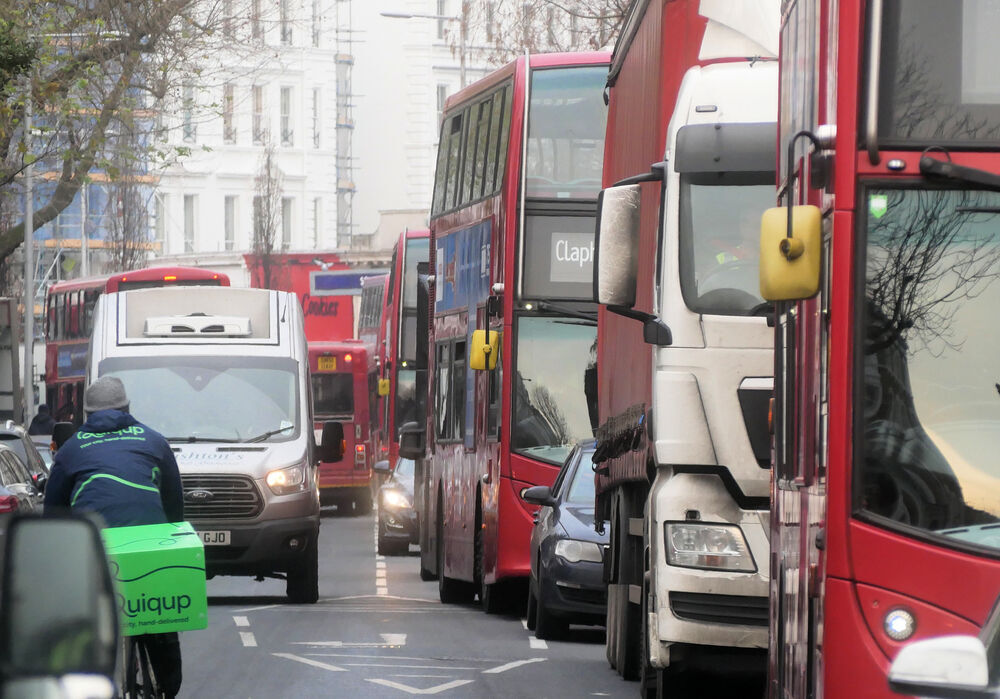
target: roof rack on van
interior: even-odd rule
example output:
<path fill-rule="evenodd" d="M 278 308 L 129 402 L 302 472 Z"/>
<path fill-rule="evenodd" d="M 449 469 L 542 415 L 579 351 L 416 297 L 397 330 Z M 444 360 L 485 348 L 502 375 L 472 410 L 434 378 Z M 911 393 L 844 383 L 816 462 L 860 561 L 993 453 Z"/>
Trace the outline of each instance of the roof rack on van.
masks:
<path fill-rule="evenodd" d="M 251 336 L 251 325 L 249 317 L 207 315 L 203 313 L 193 313 L 188 315 L 151 317 L 146 319 L 142 335 L 149 337 L 185 337 L 198 336 L 247 337 Z"/>

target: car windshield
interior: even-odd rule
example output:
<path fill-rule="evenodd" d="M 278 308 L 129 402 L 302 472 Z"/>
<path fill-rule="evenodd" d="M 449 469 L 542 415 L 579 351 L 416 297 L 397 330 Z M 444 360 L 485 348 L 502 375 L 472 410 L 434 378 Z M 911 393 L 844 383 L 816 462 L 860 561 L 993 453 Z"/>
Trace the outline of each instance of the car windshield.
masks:
<path fill-rule="evenodd" d="M 867 251 L 863 341 L 859 377 L 864 391 L 857 391 L 860 412 L 855 503 L 860 510 L 912 527 L 996 551 L 1000 545 L 1000 409 L 996 354 L 1000 336 L 995 316 L 1000 303 L 1000 194 L 974 191 L 871 188 L 867 192 Z"/>
<path fill-rule="evenodd" d="M 514 415 L 511 440 L 513 450 L 521 454 L 559 465 L 564 462 L 575 443 L 593 436 L 590 418 L 590 408 L 584 388 L 584 374 L 595 360 L 596 344 L 596 327 L 588 321 L 562 317 L 534 316 L 520 316 L 517 322 L 516 374 L 514 381 Z"/>
<path fill-rule="evenodd" d="M 574 473 L 573 481 L 569 484 L 569 489 L 564 501 L 571 504 L 593 506 L 595 501 L 595 479 L 592 464 L 593 449 L 583 452 Z"/>
<path fill-rule="evenodd" d="M 123 382 L 131 403 L 130 412 L 140 421 L 158 431 L 172 441 L 243 441 L 274 430 L 283 430 L 270 436 L 271 441 L 289 441 L 299 433 L 299 395 L 297 379 L 297 364 L 294 360 L 267 357 L 251 358 L 226 356 L 186 357 L 156 356 L 106 359 L 99 364 L 100 376 L 116 376 Z"/>

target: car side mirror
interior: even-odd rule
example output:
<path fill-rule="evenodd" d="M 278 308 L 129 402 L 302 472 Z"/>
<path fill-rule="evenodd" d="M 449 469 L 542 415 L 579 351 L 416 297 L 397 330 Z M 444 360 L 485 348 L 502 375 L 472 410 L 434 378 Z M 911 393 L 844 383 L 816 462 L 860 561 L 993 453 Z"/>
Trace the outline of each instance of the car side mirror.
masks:
<path fill-rule="evenodd" d="M 47 484 L 48 478 L 43 474 L 32 474 L 31 478 L 34 486 L 36 490 L 40 493 L 44 493 Z"/>
<path fill-rule="evenodd" d="M 426 452 L 426 445 L 425 430 L 424 426 L 417 422 L 407 422 L 400 427 L 399 432 L 399 454 L 401 457 L 415 460 L 424 459 Z"/>
<path fill-rule="evenodd" d="M 70 515 L 42 517 L 30 516 L 17 517 L 9 521 L 3 555 L 3 577 L 0 598 L 0 675 L 6 683 L 28 684 L 42 678 L 63 678 L 64 685 L 74 675 L 97 675 L 110 679 L 114 672 L 119 633 L 113 584 L 97 526 L 88 519 Z"/>
<path fill-rule="evenodd" d="M 548 486 L 540 485 L 527 488 L 521 492 L 522 499 L 526 502 L 542 506 L 554 506 L 556 502 Z"/>
<path fill-rule="evenodd" d="M 376 462 L 373 466 L 373 471 L 384 474 L 389 474 L 391 471 L 390 464 L 388 460 L 383 460 Z"/>
<path fill-rule="evenodd" d="M 318 449 L 318 456 L 320 461 L 329 463 L 342 461 L 346 448 L 343 426 L 340 422 L 334 421 L 328 421 L 323 424 L 321 443 Z"/>

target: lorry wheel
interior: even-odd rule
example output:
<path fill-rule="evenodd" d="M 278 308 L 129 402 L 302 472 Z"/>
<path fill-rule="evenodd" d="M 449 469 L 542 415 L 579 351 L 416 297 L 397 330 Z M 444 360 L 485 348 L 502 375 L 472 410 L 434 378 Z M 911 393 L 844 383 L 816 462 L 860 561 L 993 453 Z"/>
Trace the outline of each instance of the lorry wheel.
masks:
<path fill-rule="evenodd" d="M 309 604 L 316 603 L 319 597 L 318 584 L 318 530 L 311 535 L 305 552 L 301 558 L 293 564 L 287 572 L 286 587 L 286 594 L 290 603 Z"/>
<path fill-rule="evenodd" d="M 619 549 L 618 582 L 624 587 L 624 596 L 623 605 L 619 611 L 618 646 L 617 670 L 625 680 L 636 680 L 640 678 L 640 659 L 642 643 L 641 611 L 639 605 L 632 604 L 629 600 L 628 590 L 630 584 L 641 583 L 641 579 L 633 580 L 636 567 L 635 551 L 629 533 L 629 509 L 626 504 L 626 494 L 622 493 L 619 501 L 615 544 Z"/>

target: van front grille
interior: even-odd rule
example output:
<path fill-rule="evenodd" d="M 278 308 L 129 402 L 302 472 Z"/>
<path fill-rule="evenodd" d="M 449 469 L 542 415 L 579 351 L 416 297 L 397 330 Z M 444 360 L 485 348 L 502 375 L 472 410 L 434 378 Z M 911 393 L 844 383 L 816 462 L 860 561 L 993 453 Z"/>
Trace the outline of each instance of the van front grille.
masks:
<path fill-rule="evenodd" d="M 254 482 L 246 476 L 216 475 L 182 475 L 184 496 L 185 518 L 193 520 L 210 519 L 227 519 L 252 518 L 258 515 L 262 509 L 263 501 L 260 493 Z"/>

